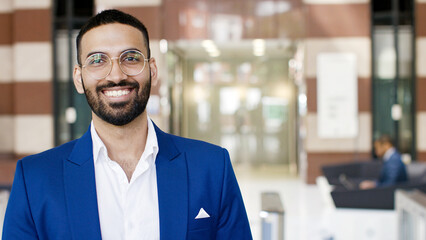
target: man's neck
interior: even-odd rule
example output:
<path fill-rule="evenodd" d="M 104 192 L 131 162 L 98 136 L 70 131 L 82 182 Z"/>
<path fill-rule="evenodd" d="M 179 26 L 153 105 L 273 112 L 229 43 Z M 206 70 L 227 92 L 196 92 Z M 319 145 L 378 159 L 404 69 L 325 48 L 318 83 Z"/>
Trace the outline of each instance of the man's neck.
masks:
<path fill-rule="evenodd" d="M 108 157 L 112 160 L 117 162 L 123 169 L 125 171 L 128 178 L 130 180 L 138 162 L 144 151 L 147 139 L 148 127 L 147 114 L 144 112 L 130 123 L 123 126 L 116 126 L 104 121 L 97 116 L 93 114 L 93 122 L 97 133 L 107 149 Z"/>

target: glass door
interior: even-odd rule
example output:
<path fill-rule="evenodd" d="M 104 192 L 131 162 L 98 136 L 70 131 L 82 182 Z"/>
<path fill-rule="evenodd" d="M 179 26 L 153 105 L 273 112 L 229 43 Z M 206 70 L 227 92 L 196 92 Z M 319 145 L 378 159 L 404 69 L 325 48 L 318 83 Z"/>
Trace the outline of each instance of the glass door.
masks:
<path fill-rule="evenodd" d="M 377 138 L 383 134 L 387 134 L 394 138 L 396 147 L 408 157 L 415 159 L 415 132 L 414 115 L 415 111 L 414 104 L 415 95 L 414 86 L 414 38 L 413 1 L 407 1 L 393 0 L 391 1 L 373 1 L 372 24 L 373 62 L 373 138 Z"/>
<path fill-rule="evenodd" d="M 75 89 L 72 78 L 73 68 L 76 63 L 76 55 L 75 40 L 79 30 L 81 27 L 93 13 L 93 1 L 81 1 L 68 0 L 64 1 L 53 1 L 54 7 L 53 33 L 54 85 L 55 136 L 55 145 L 59 145 L 82 136 L 87 131 L 91 118 L 91 111 L 83 95 L 78 94 Z"/>
<path fill-rule="evenodd" d="M 289 78 L 289 64 L 291 48 L 287 48 L 280 50 L 272 42 L 270 48 L 277 52 L 261 58 L 253 56 L 237 57 L 212 57 L 199 55 L 191 58 L 191 53 L 187 54 L 187 64 L 183 90 L 184 116 L 183 134 L 188 137 L 207 141 L 227 148 L 230 153 L 233 163 L 239 164 L 256 165 L 263 164 L 284 165 L 295 170 L 296 158 L 296 131 L 296 102 L 297 90 L 294 83 Z M 240 56 L 247 50 L 235 48 L 232 56 Z"/>

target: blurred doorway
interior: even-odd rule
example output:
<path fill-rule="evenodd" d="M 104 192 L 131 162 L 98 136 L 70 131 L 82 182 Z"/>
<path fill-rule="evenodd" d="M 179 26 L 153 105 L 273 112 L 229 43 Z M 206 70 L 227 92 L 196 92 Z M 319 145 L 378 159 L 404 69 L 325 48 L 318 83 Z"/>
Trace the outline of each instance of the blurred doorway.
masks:
<path fill-rule="evenodd" d="M 388 134 L 394 138 L 396 147 L 406 157 L 410 159 L 416 159 L 416 153 L 415 106 L 415 70 L 414 72 L 415 48 L 414 1 L 404 1 L 400 0 L 388 1 L 379 1 L 377 0 L 372 2 L 372 36 L 373 58 L 373 139 L 377 138 L 383 134 Z"/>
<path fill-rule="evenodd" d="M 293 57 L 295 50 L 294 46 L 291 42 L 282 40 L 266 40 L 257 39 L 223 43 L 215 43 L 209 40 L 201 41 L 181 41 L 174 44 L 174 48 L 181 58 L 183 80 L 180 88 L 178 83 L 174 83 L 174 100 L 175 111 L 182 112 L 181 121 L 181 135 L 192 138 L 199 139 L 223 146 L 229 151 L 234 164 L 244 164 L 252 166 L 257 166 L 262 164 L 286 166 L 292 173 L 296 171 L 297 128 L 296 123 L 297 108 L 296 104 L 297 92 L 295 84 L 289 78 L 289 60 Z M 213 44 L 216 50 L 214 54 L 205 46 Z M 176 98 L 175 91 L 181 91 L 182 98 Z M 180 110 L 175 108 L 181 106 Z"/>
<path fill-rule="evenodd" d="M 75 40 L 79 30 L 88 19 L 92 16 L 94 7 L 94 1 L 75 1 L 71 0 L 61 1 L 56 0 L 52 2 L 53 14 L 53 57 L 55 65 L 53 75 L 54 91 L 55 139 L 55 145 L 59 145 L 80 137 L 86 132 L 91 120 L 91 111 L 86 102 L 85 96 L 77 93 L 74 86 L 72 78 L 73 67 L 76 63 L 76 55 Z"/>

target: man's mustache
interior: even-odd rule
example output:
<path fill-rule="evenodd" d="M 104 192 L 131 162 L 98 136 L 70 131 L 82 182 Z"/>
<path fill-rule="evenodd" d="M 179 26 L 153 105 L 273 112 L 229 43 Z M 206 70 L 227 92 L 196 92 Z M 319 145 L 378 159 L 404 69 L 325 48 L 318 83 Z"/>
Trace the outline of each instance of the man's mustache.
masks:
<path fill-rule="evenodd" d="M 135 88 L 139 88 L 139 83 L 137 82 L 129 82 L 125 80 L 123 80 L 118 83 L 112 82 L 108 82 L 102 85 L 100 85 L 96 87 L 96 91 L 99 92 L 106 88 L 119 87 L 126 87 Z"/>

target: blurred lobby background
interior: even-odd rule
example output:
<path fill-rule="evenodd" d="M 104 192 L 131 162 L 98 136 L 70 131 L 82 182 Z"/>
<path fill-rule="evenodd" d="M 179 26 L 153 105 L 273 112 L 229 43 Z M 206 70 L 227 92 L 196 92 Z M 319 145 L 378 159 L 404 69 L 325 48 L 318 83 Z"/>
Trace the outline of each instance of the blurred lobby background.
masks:
<path fill-rule="evenodd" d="M 228 148 L 243 193 L 255 239 L 260 239 L 260 193 L 264 191 L 276 191 L 280 193 L 287 215 L 285 228 L 287 239 L 396 239 L 396 230 L 388 230 L 387 226 L 396 227 L 396 217 L 393 211 L 331 210 L 315 184 L 324 164 L 373 160 L 373 139 L 385 133 L 394 137 L 405 162 L 426 161 L 426 48 L 426 0 L 156 0 L 0 0 L 0 184 L 6 186 L 11 184 L 17 159 L 24 156 L 46 150 L 81 136 L 88 128 L 90 121 L 90 111 L 84 96 L 78 95 L 72 81 L 72 70 L 76 61 L 75 38 L 81 26 L 93 14 L 104 9 L 117 8 L 138 17 L 149 30 L 152 55 L 157 61 L 161 84 L 152 90 L 148 111 L 155 123 L 165 131 L 186 137 L 200 139 Z"/>

